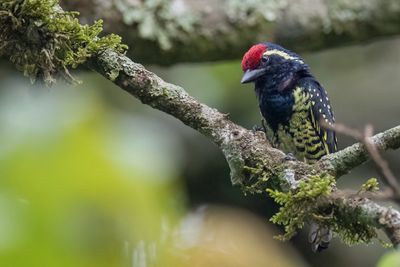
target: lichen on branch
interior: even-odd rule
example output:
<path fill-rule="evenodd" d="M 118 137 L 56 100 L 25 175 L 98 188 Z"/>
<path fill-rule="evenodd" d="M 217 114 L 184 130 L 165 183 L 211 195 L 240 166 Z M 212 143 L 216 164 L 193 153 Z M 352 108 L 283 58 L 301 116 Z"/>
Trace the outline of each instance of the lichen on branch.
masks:
<path fill-rule="evenodd" d="M 137 25 L 137 30 L 135 31 L 141 38 L 153 41 L 157 41 L 160 47 L 164 50 L 169 50 L 173 48 L 173 40 L 185 41 L 190 32 L 195 32 L 195 25 L 200 19 L 199 17 L 188 13 L 184 2 L 164 0 L 152 1 L 137 1 L 117 0 L 115 3 L 115 7 L 120 13 L 125 24 L 128 25 Z"/>
<path fill-rule="evenodd" d="M 53 84 L 59 76 L 70 82 L 75 80 L 69 72 L 69 68 L 75 68 L 100 51 L 109 48 L 119 52 L 124 52 L 128 47 L 123 45 L 119 36 L 112 34 L 102 37 L 98 37 L 102 31 L 102 20 L 97 21 L 92 25 L 81 25 L 76 17 L 78 12 L 64 12 L 58 5 L 58 0 L 3 0 L 0 4 L 0 56 L 9 58 L 10 61 L 33 82 L 38 79 L 42 80 L 47 84 Z"/>
<path fill-rule="evenodd" d="M 96 0 L 61 0 L 62 6 L 68 9 L 81 11 L 81 18 L 86 21 L 91 21 L 97 18 L 105 18 L 105 28 L 108 33 L 117 32 L 123 36 L 126 43 L 136 48 L 128 52 L 129 56 L 138 60 L 142 63 L 170 65 L 185 62 L 202 62 L 237 59 L 253 44 L 262 41 L 272 41 L 297 52 L 310 51 L 348 44 L 360 44 L 377 37 L 400 34 L 400 0 L 299 0 L 295 1 L 281 0 L 217 0 L 116 0 L 112 1 Z"/>
<path fill-rule="evenodd" d="M 288 160 L 283 152 L 272 147 L 263 133 L 248 130 L 232 122 L 227 115 L 198 101 L 179 86 L 166 82 L 156 75 L 130 59 L 122 53 L 126 49 L 117 35 L 99 37 L 101 30 L 101 21 L 91 26 L 80 25 L 73 12 L 63 12 L 55 0 L 6 0 L 0 3 L 0 54 L 6 56 L 21 70 L 32 79 L 41 79 L 51 84 L 58 75 L 71 80 L 68 70 L 85 62 L 87 66 L 113 82 L 118 86 L 146 104 L 179 119 L 185 124 L 203 134 L 217 145 L 225 156 L 231 170 L 232 185 L 240 184 L 250 192 L 264 193 L 267 188 L 273 188 L 268 192 L 283 205 L 283 209 L 272 219 L 277 223 L 286 224 L 289 237 L 310 218 L 331 227 L 349 243 L 368 242 L 376 235 L 376 229 L 383 228 L 394 245 L 400 244 L 400 213 L 393 209 L 382 206 L 367 198 L 359 196 L 353 197 L 341 195 L 339 190 L 334 190 L 334 180 L 369 158 L 368 152 L 362 144 L 357 144 L 336 153 L 328 155 L 312 166 L 298 160 Z M 379 150 L 395 149 L 400 147 L 400 125 L 370 138 Z M 363 186 L 362 190 L 367 191 L 375 190 L 377 183 L 371 180 Z"/>

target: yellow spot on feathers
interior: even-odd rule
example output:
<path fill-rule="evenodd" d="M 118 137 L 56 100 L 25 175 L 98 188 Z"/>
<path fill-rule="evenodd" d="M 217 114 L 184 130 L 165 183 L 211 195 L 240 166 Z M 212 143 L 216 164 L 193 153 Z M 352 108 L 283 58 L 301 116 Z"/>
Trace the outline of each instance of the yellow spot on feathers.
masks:
<path fill-rule="evenodd" d="M 319 123 L 314 116 L 311 108 L 316 104 L 311 98 L 311 90 L 308 92 L 302 88 L 298 87 L 293 90 L 294 101 L 292 118 L 290 118 L 289 125 L 279 125 L 275 137 L 279 148 L 288 153 L 294 153 L 299 159 L 303 159 L 309 163 L 314 163 L 324 155 L 329 154 L 329 150 L 327 142 L 328 136 L 327 132 L 321 130 Z M 327 121 L 326 114 L 322 115 Z M 323 113 L 321 109 L 319 113 Z"/>

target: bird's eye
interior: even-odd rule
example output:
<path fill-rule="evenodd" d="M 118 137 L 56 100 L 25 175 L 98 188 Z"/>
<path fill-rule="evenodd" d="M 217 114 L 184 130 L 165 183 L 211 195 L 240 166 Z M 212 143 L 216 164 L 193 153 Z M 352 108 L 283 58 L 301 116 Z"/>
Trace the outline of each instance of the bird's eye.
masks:
<path fill-rule="evenodd" d="M 265 64 L 269 61 L 269 57 L 262 57 L 261 60 L 262 63 Z"/>

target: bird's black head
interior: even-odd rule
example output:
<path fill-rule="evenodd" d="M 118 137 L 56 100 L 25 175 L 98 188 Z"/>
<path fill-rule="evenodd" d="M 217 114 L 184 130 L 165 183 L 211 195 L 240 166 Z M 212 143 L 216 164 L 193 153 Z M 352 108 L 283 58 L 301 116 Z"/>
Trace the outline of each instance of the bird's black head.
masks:
<path fill-rule="evenodd" d="M 257 82 L 258 80 L 275 81 L 290 79 L 297 73 L 301 71 L 307 71 L 308 67 L 300 56 L 278 45 L 271 43 L 261 43 L 252 46 L 245 54 L 242 61 L 242 67 L 244 74 L 241 83 Z"/>

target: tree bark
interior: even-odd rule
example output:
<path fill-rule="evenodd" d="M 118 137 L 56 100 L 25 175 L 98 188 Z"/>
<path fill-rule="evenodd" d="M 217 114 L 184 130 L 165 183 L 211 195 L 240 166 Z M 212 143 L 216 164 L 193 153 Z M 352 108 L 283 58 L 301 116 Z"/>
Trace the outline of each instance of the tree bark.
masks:
<path fill-rule="evenodd" d="M 382 206 L 360 194 L 350 195 L 335 189 L 333 184 L 326 185 L 326 181 L 333 182 L 332 177 L 337 178 L 368 159 L 367 149 L 361 144 L 356 144 L 334 154 L 328 155 L 315 164 L 309 165 L 303 162 L 290 159 L 281 151 L 272 147 L 266 138 L 264 133 L 245 129 L 231 121 L 228 116 L 198 101 L 187 93 L 184 89 L 176 85 L 165 82 L 155 74 L 145 69 L 142 65 L 135 63 L 128 57 L 118 52 L 118 37 L 107 50 L 102 46 L 92 53 L 85 64 L 137 98 L 145 104 L 171 115 L 204 135 L 214 142 L 221 150 L 230 166 L 232 185 L 241 185 L 248 190 L 259 193 L 265 192 L 267 188 L 294 194 L 300 193 L 304 196 L 309 197 L 306 202 L 314 209 L 315 205 L 319 205 L 321 199 L 330 201 L 321 201 L 321 207 L 333 207 L 336 211 L 336 221 L 351 221 L 350 227 L 356 237 L 363 234 L 357 231 L 363 221 L 365 227 L 383 228 L 395 246 L 400 242 L 400 213 L 393 209 Z M 20 41 L 29 44 L 29 38 L 35 38 L 33 44 L 37 44 L 37 35 L 30 34 L 38 27 L 43 35 L 57 37 L 62 34 L 65 40 L 82 30 L 80 25 L 73 25 L 75 30 L 71 32 L 65 31 L 64 27 L 55 32 L 50 31 L 54 27 L 42 27 L 41 10 L 38 2 L 34 2 L 36 7 L 36 17 L 24 9 L 19 9 L 18 20 L 14 15 L 15 10 L 12 5 L 3 5 L 7 8 L 0 13 L 8 19 L 13 19 L 17 21 L 29 21 L 28 30 L 23 28 L 16 32 L 12 27 L 4 27 L 15 36 L 20 37 L 21 33 L 26 34 L 23 39 L 17 38 L 11 39 L 17 47 Z M 373 136 L 371 140 L 379 150 L 396 149 L 400 147 L 400 125 L 377 135 Z M 76 38 L 77 52 L 81 48 L 88 46 L 87 42 L 94 46 L 93 42 L 99 40 L 98 36 L 90 37 L 94 40 L 87 40 L 80 44 L 81 38 Z M 63 12 L 57 5 L 52 6 L 52 1 L 44 3 L 54 9 L 54 13 L 48 12 L 50 18 Z M 63 18 L 64 23 L 77 24 L 70 14 Z M 307 181 L 314 182 L 312 189 L 300 190 Z M 31 52 L 27 46 L 25 53 L 31 54 L 37 50 L 36 46 Z M 306 206 L 296 203 L 296 205 L 309 211 Z M 6 54 L 11 60 L 17 55 Z M 307 214 L 307 211 L 299 210 L 300 213 Z M 56 56 L 53 61 L 61 61 Z M 313 191 L 317 191 L 318 195 L 313 195 Z M 24 61 L 25 57 L 16 59 Z M 49 19 L 48 25 L 54 21 Z M 293 198 L 296 202 L 300 198 Z M 89 38 L 82 33 L 83 37 Z"/>
<path fill-rule="evenodd" d="M 233 185 L 251 186 L 253 190 L 260 193 L 273 184 L 273 188 L 284 191 L 296 191 L 299 180 L 324 173 L 329 174 L 337 178 L 369 159 L 368 152 L 362 144 L 358 143 L 336 153 L 328 155 L 312 166 L 298 160 L 288 160 L 283 152 L 272 147 L 266 138 L 264 133 L 245 129 L 231 121 L 226 114 L 222 114 L 215 109 L 211 108 L 192 97 L 181 87 L 166 82 L 153 73 L 145 69 L 142 65 L 135 63 L 125 56 L 108 49 L 92 59 L 88 64 L 90 68 L 112 81 L 118 86 L 140 100 L 141 102 L 161 111 L 165 112 L 180 120 L 185 124 L 200 132 L 210 139 L 221 149 L 231 169 L 231 179 Z M 356 212 L 374 227 L 383 229 L 396 247 L 400 242 L 400 213 L 393 209 L 382 206 L 366 198 L 361 197 L 350 198 L 339 190 L 336 190 L 329 203 L 339 210 L 338 216 L 345 216 L 342 218 L 351 218 Z M 372 142 L 381 150 L 396 149 L 400 147 L 400 125 L 372 137 Z"/>
<path fill-rule="evenodd" d="M 248 1 L 230 0 L 162 0 L 156 1 L 134 0 L 114 0 L 110 1 L 94 0 L 61 0 L 62 6 L 68 10 L 81 11 L 81 22 L 90 23 L 96 19 L 104 19 L 105 33 L 116 33 L 122 36 L 124 40 L 131 48 L 128 55 L 137 61 L 146 64 L 172 64 L 182 62 L 199 62 L 220 60 L 239 59 L 252 44 L 263 41 L 272 41 L 298 52 L 309 51 L 353 43 L 360 43 L 378 37 L 400 34 L 400 0 L 300 0 L 296 1 L 278 0 L 265 1 L 261 0 Z"/>

